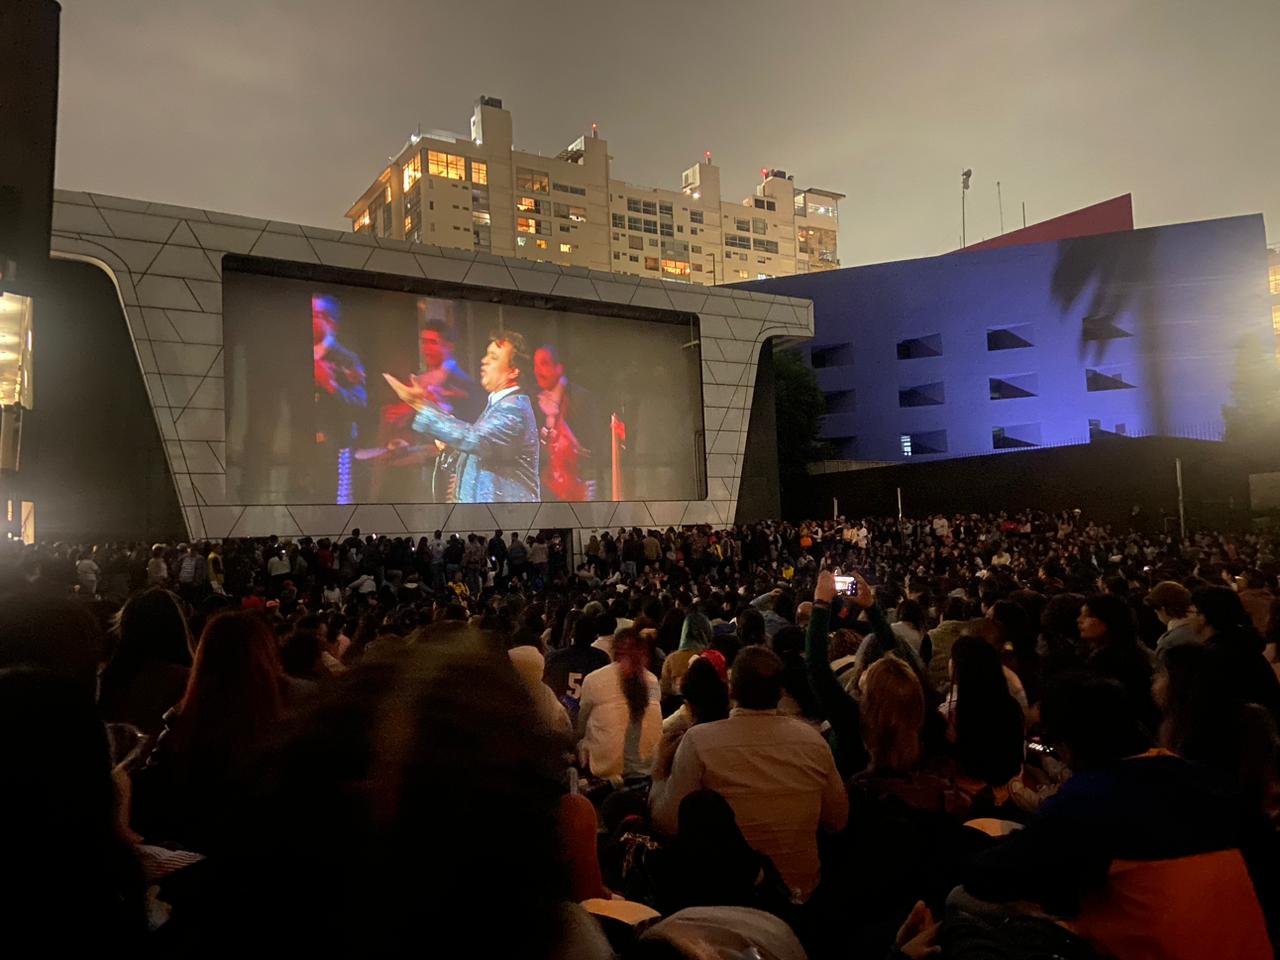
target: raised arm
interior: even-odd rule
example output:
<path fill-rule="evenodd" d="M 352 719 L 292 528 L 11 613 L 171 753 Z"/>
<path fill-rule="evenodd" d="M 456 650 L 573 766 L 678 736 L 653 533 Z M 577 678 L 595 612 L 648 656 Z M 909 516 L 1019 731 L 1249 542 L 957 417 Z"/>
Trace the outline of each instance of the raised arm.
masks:
<path fill-rule="evenodd" d="M 806 668 L 812 688 L 825 717 L 831 725 L 834 752 L 841 772 L 847 776 L 857 772 L 866 765 L 867 755 L 861 739 L 859 704 L 847 692 L 830 667 L 828 649 L 828 639 L 832 600 L 836 597 L 834 577 L 830 570 L 822 570 L 819 575 L 814 597 L 814 605 L 806 631 Z M 871 598 L 870 587 L 863 593 L 864 581 L 859 580 L 859 594 L 852 599 L 861 606 L 862 599 Z"/>

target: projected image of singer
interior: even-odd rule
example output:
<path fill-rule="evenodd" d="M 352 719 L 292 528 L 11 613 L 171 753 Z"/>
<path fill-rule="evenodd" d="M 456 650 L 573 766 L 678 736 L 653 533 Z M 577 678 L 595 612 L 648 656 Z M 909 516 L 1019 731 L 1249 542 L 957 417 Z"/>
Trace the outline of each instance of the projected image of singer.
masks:
<path fill-rule="evenodd" d="M 492 334 L 480 366 L 480 383 L 488 395 L 487 405 L 473 424 L 444 412 L 424 388 L 402 383 L 388 373 L 383 376 L 400 398 L 417 410 L 412 429 L 447 444 L 459 453 L 449 499 L 460 503 L 529 502 L 540 500 L 538 431 L 530 398 L 521 389 L 520 378 L 532 365 L 525 337 L 511 330 Z"/>

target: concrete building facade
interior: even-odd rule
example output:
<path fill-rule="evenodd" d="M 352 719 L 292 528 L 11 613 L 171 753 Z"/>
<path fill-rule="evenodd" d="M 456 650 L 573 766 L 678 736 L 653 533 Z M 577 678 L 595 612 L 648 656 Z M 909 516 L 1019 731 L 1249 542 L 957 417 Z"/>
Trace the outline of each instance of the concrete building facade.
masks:
<path fill-rule="evenodd" d="M 414 134 L 346 213 L 355 231 L 388 238 L 631 275 L 712 285 L 838 268 L 838 205 L 842 194 L 818 188 L 797 189 L 786 171 L 764 168 L 754 193 L 738 203 L 721 201 L 720 174 L 709 155 L 683 173 L 678 190 L 643 186 L 612 179 L 607 143 L 594 128 L 551 158 L 514 147 L 511 115 L 496 98 L 480 97 L 475 106 L 468 136 L 439 131 Z"/>

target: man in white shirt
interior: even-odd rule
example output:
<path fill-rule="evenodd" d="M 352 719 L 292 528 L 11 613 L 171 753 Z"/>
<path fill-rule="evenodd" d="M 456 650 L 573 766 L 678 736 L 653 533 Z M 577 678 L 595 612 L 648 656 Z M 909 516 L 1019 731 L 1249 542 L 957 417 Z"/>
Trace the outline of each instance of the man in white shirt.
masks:
<path fill-rule="evenodd" d="M 733 662 L 731 693 L 736 705 L 727 720 L 695 725 L 685 734 L 676 753 L 669 779 L 654 783 L 650 796 L 654 825 L 660 832 L 675 835 L 681 801 L 696 790 L 711 789 L 721 794 L 732 808 L 739 828 L 754 849 L 770 857 L 800 903 L 809 899 L 820 879 L 817 839 L 818 828 L 839 832 L 847 823 L 849 811 L 848 796 L 827 743 L 811 726 L 799 720 L 778 715 L 777 707 L 782 691 L 782 662 L 766 647 L 746 647 Z"/>

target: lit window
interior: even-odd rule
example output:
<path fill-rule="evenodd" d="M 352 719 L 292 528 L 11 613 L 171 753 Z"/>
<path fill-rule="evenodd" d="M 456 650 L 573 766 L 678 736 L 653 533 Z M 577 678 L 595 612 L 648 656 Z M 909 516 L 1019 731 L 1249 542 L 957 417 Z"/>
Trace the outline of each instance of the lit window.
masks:
<path fill-rule="evenodd" d="M 391 189 L 389 185 L 385 187 L 384 198 L 384 204 L 391 204 Z"/>
<path fill-rule="evenodd" d="M 516 209 L 522 212 L 538 212 L 538 202 L 535 198 L 527 197 L 519 197 L 516 201 Z"/>
<path fill-rule="evenodd" d="M 489 212 L 473 211 L 473 224 L 487 226 L 491 225 L 491 215 Z"/>
<path fill-rule="evenodd" d="M 571 243 L 561 242 L 559 245 L 560 252 L 565 253 L 569 253 L 573 252 L 573 246 Z"/>
<path fill-rule="evenodd" d="M 1270 293 L 1273 295 L 1280 295 L 1280 265 L 1273 265 L 1269 267 L 1269 279 Z"/>
<path fill-rule="evenodd" d="M 413 231 L 413 218 L 407 215 L 404 219 L 404 231 L 406 235 Z"/>
<path fill-rule="evenodd" d="M 517 230 L 519 233 L 532 234 L 536 234 L 541 232 L 539 220 L 520 216 L 517 220 Z"/>
<path fill-rule="evenodd" d="M 900 435 L 900 444 L 903 456 L 912 456 L 912 439 L 909 434 Z"/>
<path fill-rule="evenodd" d="M 1280 358 L 1280 305 L 1274 305 L 1272 309 L 1273 328 L 1273 332 L 1277 340 L 1276 353 L 1278 358 Z"/>
<path fill-rule="evenodd" d="M 517 189 L 541 193 L 548 193 L 550 188 L 550 181 L 547 173 L 526 168 L 517 168 L 516 183 Z"/>
<path fill-rule="evenodd" d="M 749 273 L 744 270 L 738 270 L 737 273 L 739 278 L 745 280 L 749 278 Z"/>
<path fill-rule="evenodd" d="M 437 151 L 428 151 L 428 173 L 433 176 L 443 177 L 449 179 L 464 180 L 466 176 L 465 169 L 465 157 Z"/>
<path fill-rule="evenodd" d="M 406 163 L 403 168 L 403 188 L 406 192 L 422 177 L 421 162 L 421 154 L 416 154 L 410 162 Z"/>
<path fill-rule="evenodd" d="M 517 245 L 522 247 L 527 245 L 529 238 L 525 236 L 517 236 L 516 241 Z"/>
<path fill-rule="evenodd" d="M 544 239 L 537 239 L 535 242 L 536 248 L 545 250 L 548 249 L 548 242 Z"/>
<path fill-rule="evenodd" d="M 488 185 L 487 172 L 487 163 L 482 161 L 471 160 L 471 182 L 478 185 Z"/>
<path fill-rule="evenodd" d="M 354 232 L 360 232 L 370 229 L 372 220 L 369 209 L 366 209 L 355 222 L 354 227 Z"/>
<path fill-rule="evenodd" d="M 661 260 L 661 268 L 663 273 L 670 276 L 681 277 L 688 277 L 690 273 L 690 265 L 688 262 L 666 259 Z"/>

